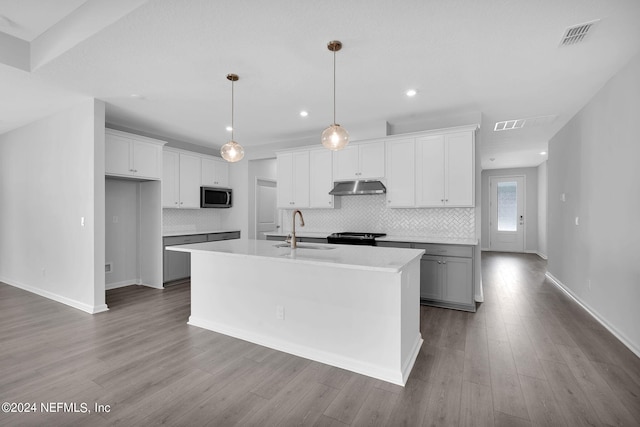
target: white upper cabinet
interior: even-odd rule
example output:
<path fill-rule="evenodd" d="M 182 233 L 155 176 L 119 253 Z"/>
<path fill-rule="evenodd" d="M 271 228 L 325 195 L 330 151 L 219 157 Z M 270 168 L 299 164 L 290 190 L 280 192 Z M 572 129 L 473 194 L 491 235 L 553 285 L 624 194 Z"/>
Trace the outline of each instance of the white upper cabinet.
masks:
<path fill-rule="evenodd" d="M 333 153 L 333 177 L 334 181 L 356 180 L 363 179 L 381 179 L 385 177 L 385 142 L 374 142 L 349 145 L 345 149 L 337 151 Z"/>
<path fill-rule="evenodd" d="M 416 139 L 416 182 L 415 186 L 416 190 L 416 205 L 420 207 L 433 206 L 444 206 L 444 135 L 432 135 Z"/>
<path fill-rule="evenodd" d="M 166 142 L 110 129 L 105 129 L 105 174 L 112 176 L 134 177 L 139 179 L 160 180 L 162 176 L 162 147 Z"/>
<path fill-rule="evenodd" d="M 463 131 L 465 132 L 450 133 L 442 135 L 433 135 L 416 138 L 416 206 L 421 207 L 474 207 L 474 167 L 475 163 L 474 138 L 474 131 Z"/>
<path fill-rule="evenodd" d="M 475 192 L 474 181 L 475 152 L 474 147 L 474 134 L 471 132 L 463 132 L 459 133 L 451 134 L 445 136 L 445 145 L 446 149 L 445 158 L 445 168 L 447 172 L 445 182 L 446 205 L 451 206 L 470 207 L 474 206 L 474 196 Z"/>
<path fill-rule="evenodd" d="M 323 148 L 310 150 L 309 155 L 310 172 L 309 173 L 309 208 L 334 208 L 334 196 L 327 193 L 333 188 L 332 167 L 332 151 Z"/>
<path fill-rule="evenodd" d="M 180 199 L 179 208 L 200 208 L 201 166 L 201 157 L 196 155 L 192 155 L 180 153 L 180 181 L 179 185 L 180 191 Z"/>
<path fill-rule="evenodd" d="M 215 157 L 178 149 L 170 148 L 163 151 L 162 204 L 164 208 L 184 208 L 195 209 L 200 208 L 200 186 L 230 188 L 229 175 L 229 165 L 224 161 Z"/>
<path fill-rule="evenodd" d="M 202 186 L 219 187 L 229 187 L 229 166 L 226 161 L 213 158 L 207 158 L 203 157 L 201 161 L 202 174 L 201 183 Z"/>
<path fill-rule="evenodd" d="M 280 208 L 304 208 L 309 207 L 309 178 L 310 174 L 309 159 L 309 151 L 299 151 L 301 152 L 282 153 L 277 155 L 277 206 Z"/>
<path fill-rule="evenodd" d="M 200 207 L 201 165 L 201 157 L 195 154 L 190 154 L 177 151 L 164 150 L 163 156 L 162 203 L 164 208 L 186 208 L 195 209 Z"/>
<path fill-rule="evenodd" d="M 415 206 L 415 141 L 412 137 L 411 139 L 397 140 L 386 142 L 386 154 L 385 158 L 386 162 L 387 202 L 388 207 L 406 208 Z"/>
<path fill-rule="evenodd" d="M 179 171 L 180 173 L 179 153 L 165 150 L 163 153 L 163 167 L 162 190 L 162 204 L 163 208 L 179 208 L 180 200 L 180 178 Z"/>

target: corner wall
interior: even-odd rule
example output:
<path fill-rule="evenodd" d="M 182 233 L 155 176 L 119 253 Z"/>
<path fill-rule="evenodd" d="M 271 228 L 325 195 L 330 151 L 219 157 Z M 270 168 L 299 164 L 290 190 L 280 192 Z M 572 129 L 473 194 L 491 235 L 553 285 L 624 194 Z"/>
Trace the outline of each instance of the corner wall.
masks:
<path fill-rule="evenodd" d="M 91 99 L 73 107 L 0 136 L 0 281 L 92 313 L 105 310 L 104 289 L 104 103 Z"/>
<path fill-rule="evenodd" d="M 640 220 L 640 193 L 637 186 L 640 182 L 638 124 L 640 113 L 640 54 L 636 56 L 598 92 L 550 141 L 548 167 L 548 272 L 628 346 L 640 356 L 640 312 L 637 305 L 640 300 Z"/>

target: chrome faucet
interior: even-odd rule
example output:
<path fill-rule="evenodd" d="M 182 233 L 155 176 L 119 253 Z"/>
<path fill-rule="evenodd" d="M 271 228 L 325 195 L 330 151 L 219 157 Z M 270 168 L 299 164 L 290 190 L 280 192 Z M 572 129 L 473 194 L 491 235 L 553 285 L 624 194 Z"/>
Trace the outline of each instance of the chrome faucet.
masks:
<path fill-rule="evenodd" d="M 300 226 L 304 228 L 304 221 L 302 213 L 300 210 L 295 210 L 293 213 L 292 223 L 291 244 L 291 249 L 296 249 L 297 246 L 295 228 L 295 224 L 296 214 L 300 214 Z"/>

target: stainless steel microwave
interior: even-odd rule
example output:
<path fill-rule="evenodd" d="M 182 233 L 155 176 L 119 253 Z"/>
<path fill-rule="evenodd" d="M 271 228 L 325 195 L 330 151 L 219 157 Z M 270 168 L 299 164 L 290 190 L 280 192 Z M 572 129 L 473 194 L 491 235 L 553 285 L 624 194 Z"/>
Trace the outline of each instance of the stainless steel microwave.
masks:
<path fill-rule="evenodd" d="M 232 207 L 232 189 L 228 188 L 205 187 L 201 187 L 200 200 L 200 208 L 228 208 Z"/>

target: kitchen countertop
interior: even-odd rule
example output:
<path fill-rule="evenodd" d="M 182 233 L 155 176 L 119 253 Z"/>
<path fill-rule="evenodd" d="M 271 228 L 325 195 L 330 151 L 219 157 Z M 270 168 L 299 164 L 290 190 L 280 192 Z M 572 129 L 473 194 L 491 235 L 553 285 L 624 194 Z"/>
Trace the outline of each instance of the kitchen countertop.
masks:
<path fill-rule="evenodd" d="M 443 244 L 450 244 L 474 246 L 478 244 L 478 240 L 470 238 L 439 237 L 421 236 L 408 236 L 386 235 L 388 236 L 376 238 L 376 241 L 397 242 L 422 243 Z M 326 238 L 333 233 L 323 232 L 296 232 L 296 237 L 319 238 Z M 266 233 L 267 236 L 283 237 L 283 241 L 288 235 L 288 233 L 280 232 L 274 232 L 272 233 Z"/>
<path fill-rule="evenodd" d="M 293 250 L 289 247 L 277 247 L 280 243 L 272 241 L 247 239 L 236 239 L 232 240 L 200 243 L 167 247 L 167 250 L 182 252 L 201 253 L 211 253 L 217 256 L 248 257 L 267 258 L 276 262 L 298 263 L 366 270 L 370 271 L 399 272 L 414 259 L 422 256 L 425 250 L 417 249 L 390 248 L 363 246 L 339 245 L 308 243 L 301 243 L 299 249 Z M 309 249 L 309 247 L 323 247 L 332 249 Z"/>
<path fill-rule="evenodd" d="M 296 234 L 297 237 L 318 238 L 326 238 L 333 233 L 321 232 L 313 232 L 297 231 Z M 266 236 L 282 237 L 284 241 L 284 239 L 290 234 L 283 232 L 278 231 L 278 232 L 265 233 Z"/>
<path fill-rule="evenodd" d="M 211 234 L 222 233 L 233 232 L 237 232 L 240 230 L 184 230 L 179 231 L 173 231 L 163 232 L 163 237 L 185 236 L 190 235 Z"/>

